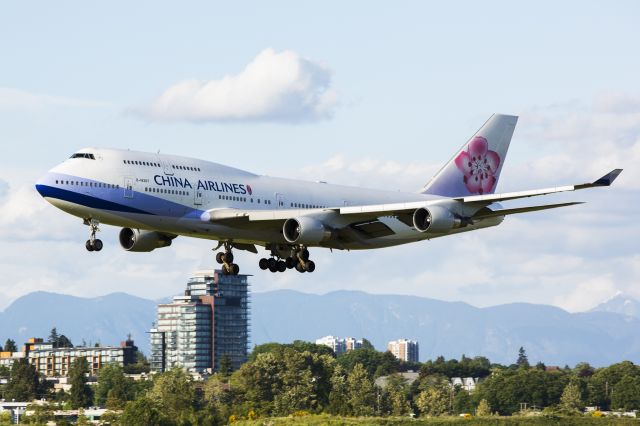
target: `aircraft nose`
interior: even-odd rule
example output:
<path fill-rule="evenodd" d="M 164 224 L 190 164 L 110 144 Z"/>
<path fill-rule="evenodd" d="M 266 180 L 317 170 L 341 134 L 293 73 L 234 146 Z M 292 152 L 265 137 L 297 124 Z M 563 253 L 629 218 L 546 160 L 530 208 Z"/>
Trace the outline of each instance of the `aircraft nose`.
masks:
<path fill-rule="evenodd" d="M 45 197 L 47 187 L 49 186 L 50 174 L 48 173 L 39 178 L 36 182 L 35 184 L 35 188 L 41 196 Z"/>

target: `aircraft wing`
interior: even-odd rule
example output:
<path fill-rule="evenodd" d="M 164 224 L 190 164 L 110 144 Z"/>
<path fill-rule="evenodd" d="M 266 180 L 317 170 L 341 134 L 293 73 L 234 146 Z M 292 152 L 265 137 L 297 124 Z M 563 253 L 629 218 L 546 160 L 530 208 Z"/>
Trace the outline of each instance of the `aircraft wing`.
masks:
<path fill-rule="evenodd" d="M 507 193 L 482 195 L 454 198 L 455 199 L 466 203 L 475 202 L 493 202 L 504 201 L 535 196 L 545 195 L 555 193 L 571 191 L 595 187 L 610 186 L 622 171 L 622 169 L 615 169 L 604 176 L 591 183 L 588 183 L 535 190 L 523 191 Z"/>
<path fill-rule="evenodd" d="M 454 209 L 454 213 L 471 222 L 488 218 L 575 205 L 581 202 L 571 202 L 492 210 L 488 206 L 494 202 L 510 200 L 609 185 L 615 180 L 622 170 L 616 169 L 593 182 L 589 183 L 526 191 L 454 198 L 444 198 L 411 202 L 310 209 L 293 209 L 247 210 L 227 208 L 211 209 L 201 214 L 201 220 L 208 222 L 243 221 L 254 222 L 275 222 L 273 226 L 280 226 L 288 219 L 309 216 L 318 219 L 335 230 L 353 229 L 371 238 L 393 234 L 393 232 L 381 219 L 385 217 L 394 217 L 410 227 L 414 226 L 413 221 L 413 213 L 418 209 L 440 204 Z"/>

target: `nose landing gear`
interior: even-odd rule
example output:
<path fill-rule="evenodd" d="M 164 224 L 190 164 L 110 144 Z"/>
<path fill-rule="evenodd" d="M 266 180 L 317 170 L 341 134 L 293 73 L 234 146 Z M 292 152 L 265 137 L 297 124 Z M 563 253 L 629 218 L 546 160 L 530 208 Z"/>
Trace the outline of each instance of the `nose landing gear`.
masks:
<path fill-rule="evenodd" d="M 222 265 L 222 271 L 223 275 L 239 275 L 239 266 L 233 262 L 234 258 L 232 250 L 232 245 L 229 241 L 223 243 L 225 251 L 223 252 L 218 252 L 216 255 L 216 262 Z"/>
<path fill-rule="evenodd" d="M 96 234 L 99 230 L 99 221 L 95 219 L 85 219 L 85 223 L 90 227 L 90 238 L 86 241 L 85 246 L 87 250 L 91 252 L 94 251 L 98 251 L 102 250 L 103 246 L 103 242 L 99 239 L 96 238 Z"/>

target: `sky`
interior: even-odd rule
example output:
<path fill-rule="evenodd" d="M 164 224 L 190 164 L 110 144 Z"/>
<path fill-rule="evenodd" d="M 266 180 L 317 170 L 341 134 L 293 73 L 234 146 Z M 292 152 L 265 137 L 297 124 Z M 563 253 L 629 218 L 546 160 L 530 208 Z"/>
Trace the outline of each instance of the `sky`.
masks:
<path fill-rule="evenodd" d="M 33 186 L 38 177 L 82 147 L 93 146 L 164 152 L 214 161 L 262 174 L 392 190 L 418 191 L 494 111 L 521 116 L 496 191 L 503 192 L 593 181 L 614 168 L 626 169 L 611 188 L 556 195 L 535 202 L 587 201 L 585 205 L 508 217 L 500 227 L 398 247 L 362 252 L 311 250 L 318 269 L 312 274 L 271 274 L 257 268 L 259 256 L 235 252 L 243 273 L 251 274 L 252 291 L 290 289 L 319 294 L 343 289 L 422 296 L 486 306 L 515 302 L 551 304 L 573 312 L 587 310 L 620 292 L 640 299 L 640 170 L 640 101 L 638 44 L 640 4 L 634 1 L 440 2 L 407 1 L 403 2 L 165 2 L 157 1 L 65 2 L 6 2 L 0 5 L 0 250 L 0 311 L 21 295 L 38 290 L 92 297 L 120 291 L 153 299 L 180 293 L 193 270 L 214 267 L 213 242 L 178 237 L 171 246 L 148 253 L 127 253 L 117 245 L 117 228 L 102 226 L 100 237 L 106 245 L 100 253 L 88 253 L 84 247 L 89 228 L 40 199 Z"/>

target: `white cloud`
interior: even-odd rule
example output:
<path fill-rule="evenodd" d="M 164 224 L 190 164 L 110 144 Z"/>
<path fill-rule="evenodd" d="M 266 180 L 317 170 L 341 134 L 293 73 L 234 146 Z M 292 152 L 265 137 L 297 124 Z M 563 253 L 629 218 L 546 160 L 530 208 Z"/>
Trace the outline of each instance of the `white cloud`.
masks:
<path fill-rule="evenodd" d="M 337 103 L 337 94 L 331 87 L 331 72 L 325 65 L 303 57 L 292 51 L 277 52 L 270 48 L 261 51 L 238 75 L 228 75 L 216 80 L 184 80 L 170 87 L 152 103 L 146 114 L 154 120 L 207 122 L 250 121 L 303 122 L 320 120 L 330 118 Z"/>
<path fill-rule="evenodd" d="M 590 103 L 573 103 L 547 108 L 537 107 L 523 112 L 521 118 L 517 135 L 529 140 L 541 148 L 533 154 L 523 170 L 530 181 L 547 184 L 558 184 L 567 179 L 594 179 L 614 168 L 621 168 L 625 170 L 615 184 L 618 188 L 640 190 L 640 168 L 636 167 L 640 160 L 640 97 L 613 93 L 601 95 Z"/>
<path fill-rule="evenodd" d="M 109 106 L 108 103 L 102 102 L 41 94 L 13 88 L 4 87 L 0 87 L 0 111 L 33 110 L 55 107 L 74 108 L 96 108 Z"/>

